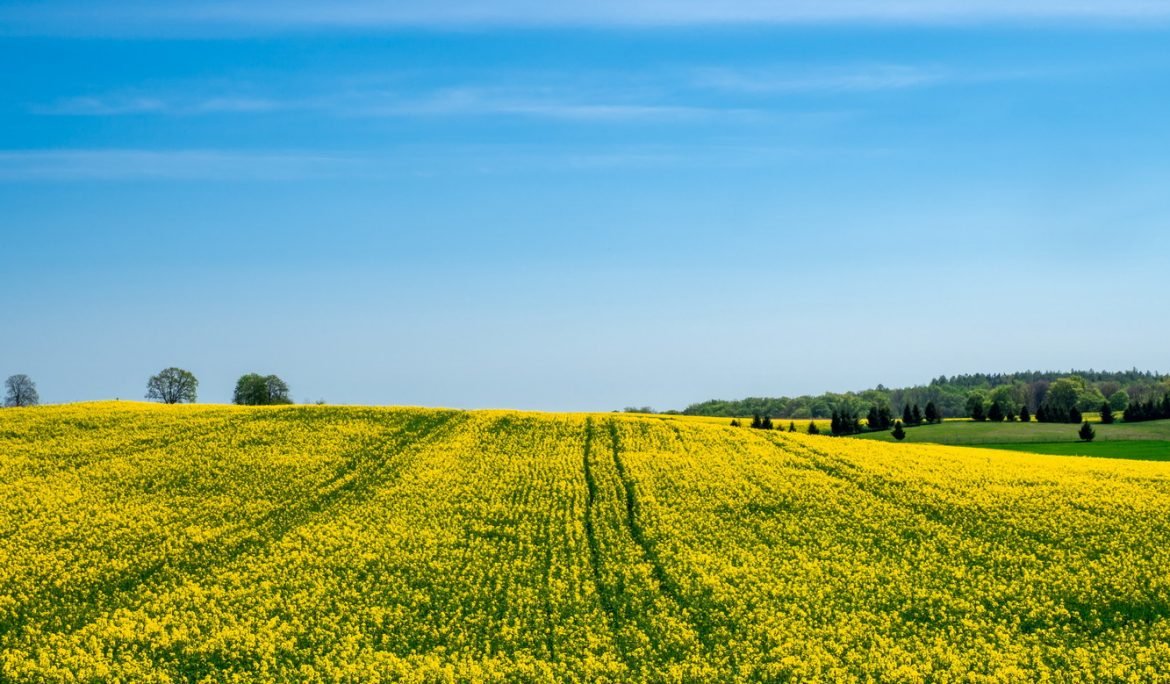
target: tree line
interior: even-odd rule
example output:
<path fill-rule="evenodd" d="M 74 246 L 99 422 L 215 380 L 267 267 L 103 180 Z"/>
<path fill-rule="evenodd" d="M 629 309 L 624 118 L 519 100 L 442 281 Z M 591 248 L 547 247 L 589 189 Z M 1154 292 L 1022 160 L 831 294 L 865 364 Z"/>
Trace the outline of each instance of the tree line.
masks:
<path fill-rule="evenodd" d="M 249 373 L 238 378 L 233 394 L 233 403 L 241 405 L 281 405 L 291 404 L 288 385 L 276 375 L 264 375 Z M 197 399 L 198 381 L 192 372 L 171 366 L 148 380 L 146 398 L 167 404 L 194 403 Z"/>
<path fill-rule="evenodd" d="M 1128 403 L 1160 400 L 1170 389 L 1170 375 L 1135 370 L 1115 372 L 1089 370 L 1085 371 L 1055 372 L 1026 371 L 1017 373 L 940 376 L 927 384 L 904 388 L 887 388 L 882 385 L 858 392 L 828 393 L 816 396 L 782 397 L 758 397 L 735 400 L 713 400 L 688 406 L 682 414 L 731 417 L 759 414 L 785 419 L 805 419 L 830 418 L 833 410 L 865 413 L 871 405 L 908 406 L 934 404 L 941 418 L 970 417 L 968 399 L 974 393 L 980 393 L 985 399 L 994 395 L 1006 417 L 1010 402 L 1012 414 L 1018 417 L 1024 405 L 1033 417 L 1044 403 L 1052 386 L 1061 379 L 1075 378 L 1078 385 L 1077 407 L 1083 412 L 1096 411 L 1104 401 L 1110 401 L 1113 411 L 1122 412 Z"/>
<path fill-rule="evenodd" d="M 783 426 L 777 426 L 773 421 L 771 417 L 767 415 L 753 414 L 752 420 L 748 427 L 753 429 L 770 430 L 779 429 L 784 430 Z M 815 435 L 820 434 L 820 430 L 814 421 L 810 421 L 806 428 L 807 434 Z M 786 431 L 794 433 L 798 431 L 795 421 L 790 421 Z M 732 419 L 729 424 L 733 427 L 742 427 L 742 423 L 737 419 Z"/>
<path fill-rule="evenodd" d="M 195 403 L 197 399 L 198 380 L 191 371 L 171 366 L 148 378 L 145 399 L 166 404 Z M 288 386 L 279 376 L 248 373 L 238 379 L 233 394 L 233 403 L 241 405 L 273 405 L 292 404 Z M 39 405 L 40 401 L 35 384 L 28 375 L 19 374 L 8 377 L 5 383 L 4 407 L 27 407 Z"/>

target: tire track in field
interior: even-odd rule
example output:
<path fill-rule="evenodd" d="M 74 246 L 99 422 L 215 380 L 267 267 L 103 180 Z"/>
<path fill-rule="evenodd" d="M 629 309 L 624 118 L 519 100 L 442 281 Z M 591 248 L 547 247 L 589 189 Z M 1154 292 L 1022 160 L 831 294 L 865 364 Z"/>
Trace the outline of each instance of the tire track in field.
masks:
<path fill-rule="evenodd" d="M 316 516 L 343 506 L 359 505 L 390 475 L 400 474 L 408 464 L 407 458 L 420 447 L 435 441 L 464 419 L 463 414 L 452 413 L 417 416 L 379 445 L 377 458 L 364 448 L 357 448 L 333 476 L 317 487 L 318 495 L 287 502 L 262 516 L 240 524 L 217 538 L 193 544 L 177 557 L 164 557 L 144 567 L 134 568 L 102 584 L 58 592 L 54 595 L 37 597 L 15 610 L 14 616 L 0 624 L 0 643 L 11 645 L 33 624 L 39 622 L 44 631 L 67 633 L 76 631 L 116 608 L 136 608 L 143 600 L 124 602 L 127 594 L 151 585 L 162 586 L 193 574 L 205 574 L 209 569 L 227 564 L 249 554 L 260 552 Z M 72 609 L 67 615 L 59 615 L 62 605 Z M 229 535 L 241 533 L 238 537 L 225 539 Z"/>
<path fill-rule="evenodd" d="M 595 424 L 587 418 L 583 467 L 587 488 L 585 525 L 594 580 L 602 608 L 607 615 L 620 656 L 632 674 L 640 673 L 645 659 L 632 656 L 623 633 L 628 629 L 635 629 L 651 641 L 656 649 L 665 649 L 661 657 L 679 661 L 697 655 L 690 649 L 698 647 L 700 656 L 713 652 L 717 647 L 708 620 L 686 600 L 680 587 L 667 571 L 654 543 L 648 536 L 640 521 L 639 513 L 641 509 L 636 484 L 621 456 L 621 444 L 616 423 L 610 422 L 607 430 L 610 441 L 608 454 L 597 449 Z M 619 510 L 612 513 L 616 518 L 613 532 L 629 541 L 636 562 L 645 563 L 655 586 L 646 586 L 647 590 L 664 598 L 669 606 L 668 611 L 689 627 L 697 639 L 697 644 L 689 648 L 674 642 L 672 646 L 661 640 L 665 635 L 654 620 L 653 600 L 633 594 L 625 576 L 620 574 L 609 579 L 603 569 L 607 559 L 599 535 L 598 515 L 605 497 L 596 472 L 595 459 L 602 459 L 612 464 L 616 478 L 614 495 Z M 621 559 L 610 559 L 609 564 L 621 565 Z"/>
<path fill-rule="evenodd" d="M 591 461 L 594 439 L 594 427 L 592 418 L 587 418 L 586 422 L 583 452 L 583 467 L 587 490 L 584 523 L 594 583 L 602 609 L 606 614 L 619 656 L 630 671 L 635 671 L 634 663 L 625 649 L 619 636 L 624 622 L 613 591 L 608 587 L 602 572 L 602 554 L 596 530 L 595 508 L 598 495 L 598 487 L 592 468 Z"/>
<path fill-rule="evenodd" d="M 725 627 L 724 631 L 731 632 L 727 611 L 713 605 L 713 598 L 709 596 L 703 597 L 712 604 L 703 609 L 695 605 L 685 597 L 681 586 L 667 571 L 654 541 L 648 537 L 640 521 L 640 503 L 638 498 L 636 480 L 629 474 L 621 455 L 621 443 L 616 422 L 611 420 L 609 427 L 612 445 L 612 458 L 625 494 L 626 526 L 632 539 L 639 548 L 661 590 L 679 610 L 680 614 L 694 630 L 705 653 L 714 653 L 717 647 L 715 632 L 720 627 Z M 670 425 L 680 445 L 685 448 L 685 441 L 678 426 Z M 729 654 L 729 661 L 734 669 L 736 655 L 732 650 Z"/>

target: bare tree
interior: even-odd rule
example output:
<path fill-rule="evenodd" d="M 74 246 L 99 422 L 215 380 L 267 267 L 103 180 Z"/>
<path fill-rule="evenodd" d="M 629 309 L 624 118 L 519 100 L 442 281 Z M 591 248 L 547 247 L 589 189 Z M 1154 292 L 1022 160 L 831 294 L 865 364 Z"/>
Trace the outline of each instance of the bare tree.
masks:
<path fill-rule="evenodd" d="M 198 382 L 194 375 L 188 371 L 172 367 L 164 370 L 149 379 L 146 398 L 162 402 L 166 404 L 175 404 L 184 402 L 191 403 L 196 402 L 196 393 Z"/>
<path fill-rule="evenodd" d="M 24 374 L 19 374 L 8 377 L 5 382 L 6 394 L 4 405 L 10 407 L 21 407 L 34 406 L 39 403 L 39 398 L 35 384 L 30 377 Z"/>

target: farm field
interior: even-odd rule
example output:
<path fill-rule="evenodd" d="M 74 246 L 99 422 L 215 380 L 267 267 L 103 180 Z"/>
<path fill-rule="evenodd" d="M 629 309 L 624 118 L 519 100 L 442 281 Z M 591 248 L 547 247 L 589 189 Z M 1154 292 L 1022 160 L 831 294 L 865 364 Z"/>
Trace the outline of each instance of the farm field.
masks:
<path fill-rule="evenodd" d="M 0 680 L 9 681 L 841 681 L 1154 681 L 1170 669 L 1170 465 L 1154 462 L 1065 457 L 767 432 L 675 417 L 312 406 L 290 407 L 165 406 L 110 402 L 0 411 L 0 644 Z"/>
<path fill-rule="evenodd" d="M 953 445 L 978 445 L 1077 442 L 1079 425 L 1049 423 L 989 422 L 977 422 L 969 420 L 948 420 L 939 424 L 908 427 L 905 442 L 922 442 Z M 1170 421 L 1162 420 L 1136 423 L 1092 424 L 1096 434 L 1094 442 L 1133 441 L 1170 441 Z M 856 438 L 891 442 L 895 441 L 888 430 L 856 435 Z"/>
<path fill-rule="evenodd" d="M 1170 461 L 1170 441 L 1142 440 L 1133 441 L 1079 442 L 1066 442 L 1046 443 L 1038 442 L 1015 444 L 986 444 L 983 448 L 1023 451 L 1033 453 L 1070 456 L 1086 456 L 1100 458 L 1111 458 L 1162 461 Z"/>

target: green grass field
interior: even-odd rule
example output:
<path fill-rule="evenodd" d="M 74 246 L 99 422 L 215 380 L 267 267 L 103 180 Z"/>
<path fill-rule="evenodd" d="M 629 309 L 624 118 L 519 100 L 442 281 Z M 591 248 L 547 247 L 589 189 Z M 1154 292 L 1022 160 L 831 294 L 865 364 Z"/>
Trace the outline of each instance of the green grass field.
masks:
<path fill-rule="evenodd" d="M 1041 443 L 1078 442 L 1079 425 L 1040 423 L 1002 423 L 963 421 L 947 421 L 940 424 L 908 427 L 905 441 L 963 446 L 1020 445 Z M 1093 424 L 1096 434 L 1095 443 L 1137 441 L 1170 441 L 1170 421 L 1151 421 L 1138 423 Z M 859 439 L 873 439 L 883 441 L 895 441 L 888 430 L 858 435 Z"/>
<path fill-rule="evenodd" d="M 1082 442 L 988 444 L 983 447 L 988 448 L 1052 455 L 1084 456 L 1104 458 L 1130 459 L 1156 461 L 1170 461 L 1170 441 L 1150 440 L 1134 440 L 1132 441 L 1111 441 L 1086 443 Z"/>

